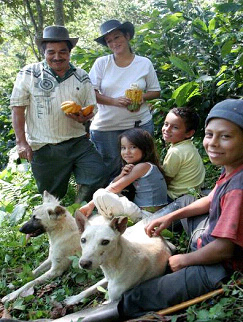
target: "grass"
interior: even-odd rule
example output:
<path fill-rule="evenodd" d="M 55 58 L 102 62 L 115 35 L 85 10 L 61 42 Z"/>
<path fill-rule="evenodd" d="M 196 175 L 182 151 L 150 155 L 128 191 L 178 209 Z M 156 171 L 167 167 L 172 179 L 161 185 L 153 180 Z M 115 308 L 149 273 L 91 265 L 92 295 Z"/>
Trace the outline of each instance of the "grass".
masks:
<path fill-rule="evenodd" d="M 45 235 L 33 238 L 27 243 L 24 235 L 19 232 L 20 226 L 30 217 L 32 208 L 41 203 L 42 199 L 38 193 L 31 172 L 13 164 L 0 173 L 0 241 L 1 245 L 0 260 L 1 269 L 0 288 L 0 298 L 32 279 L 31 271 L 35 268 L 48 256 L 48 241 Z M 107 295 L 105 289 L 97 295 L 86 299 L 80 304 L 68 307 L 63 304 L 63 300 L 68 296 L 73 295 L 101 279 L 102 273 L 100 269 L 96 271 L 85 271 L 78 268 L 79 254 L 72 257 L 72 266 L 69 271 L 43 285 L 38 286 L 24 298 L 20 298 L 4 306 L 0 304 L 0 314 L 7 310 L 12 317 L 23 320 L 54 319 L 80 310 L 84 308 L 96 306 L 104 300 Z M 192 306 L 185 310 L 166 317 L 155 317 L 154 321 L 186 321 L 190 322 L 197 321 L 240 321 L 243 301 L 241 286 L 234 287 L 225 285 L 225 294 Z M 169 234 L 170 239 L 177 247 L 180 252 L 186 252 L 188 238 L 183 234 L 175 233 Z M 73 206 L 75 191 L 75 185 L 71 182 L 67 195 L 62 201 L 63 206 L 69 206 L 69 210 L 74 210 L 77 205 Z M 206 163 L 208 175 L 208 185 L 210 189 L 218 174 L 219 170 L 212 167 Z M 231 280 L 236 280 L 239 276 L 233 276 Z"/>

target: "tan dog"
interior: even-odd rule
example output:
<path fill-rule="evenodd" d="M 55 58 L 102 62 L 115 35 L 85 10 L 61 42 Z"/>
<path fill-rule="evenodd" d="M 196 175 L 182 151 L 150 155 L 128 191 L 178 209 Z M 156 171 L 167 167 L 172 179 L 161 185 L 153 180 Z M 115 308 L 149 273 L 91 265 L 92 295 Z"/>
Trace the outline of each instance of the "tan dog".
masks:
<path fill-rule="evenodd" d="M 71 262 L 69 258 L 70 256 L 81 252 L 80 241 L 80 234 L 74 218 L 64 207 L 62 207 L 57 199 L 45 191 L 43 195 L 43 204 L 37 207 L 33 212 L 32 218 L 20 228 L 20 231 L 33 237 L 35 237 L 43 233 L 47 233 L 50 245 L 48 258 L 37 268 L 33 272 L 34 277 L 35 276 L 41 275 L 20 288 L 2 298 L 2 302 L 12 301 L 30 288 L 43 283 L 50 279 L 61 275 L 69 266 Z"/>

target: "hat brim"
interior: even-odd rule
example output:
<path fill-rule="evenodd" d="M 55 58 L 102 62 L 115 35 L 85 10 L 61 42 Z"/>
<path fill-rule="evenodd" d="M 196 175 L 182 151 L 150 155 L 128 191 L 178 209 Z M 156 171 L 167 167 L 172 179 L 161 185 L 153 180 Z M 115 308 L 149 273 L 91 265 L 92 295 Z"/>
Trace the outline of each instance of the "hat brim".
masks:
<path fill-rule="evenodd" d="M 68 41 L 73 45 L 71 46 L 75 47 L 79 39 L 80 38 L 67 38 L 63 39 L 62 37 L 62 39 L 54 38 L 41 38 L 35 37 L 35 42 L 38 47 L 41 47 L 41 44 L 44 42 L 57 42 Z"/>
<path fill-rule="evenodd" d="M 106 32 L 106 33 L 99 37 L 95 39 L 94 40 L 100 44 L 104 46 L 107 46 L 107 44 L 105 40 L 105 37 L 110 33 L 116 30 L 120 30 L 120 29 L 124 30 L 130 34 L 130 38 L 131 40 L 134 36 L 135 31 L 134 28 L 133 24 L 129 22 L 125 22 L 117 27 L 111 29 Z"/>

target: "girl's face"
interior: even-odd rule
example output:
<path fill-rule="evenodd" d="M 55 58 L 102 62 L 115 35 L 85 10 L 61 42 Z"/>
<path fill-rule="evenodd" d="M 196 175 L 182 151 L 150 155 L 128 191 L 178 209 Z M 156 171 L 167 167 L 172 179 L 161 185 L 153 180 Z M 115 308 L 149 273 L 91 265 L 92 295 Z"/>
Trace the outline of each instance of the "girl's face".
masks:
<path fill-rule="evenodd" d="M 242 147 L 243 137 L 243 133 L 242 129 L 233 123 L 224 119 L 216 118 L 210 120 L 205 130 L 205 136 L 203 142 L 204 147 L 212 163 L 216 165 L 225 166 L 226 174 L 228 175 L 243 163 L 243 151 Z"/>
<path fill-rule="evenodd" d="M 126 35 L 126 36 L 119 30 L 115 30 L 108 34 L 105 38 L 106 43 L 109 48 L 114 54 L 118 54 L 128 50 L 130 51 L 129 46 L 129 34 Z"/>
<path fill-rule="evenodd" d="M 186 126 L 184 121 L 181 117 L 176 115 L 172 112 L 169 112 L 167 115 L 162 128 L 162 134 L 164 141 L 170 143 L 175 144 L 184 140 L 191 137 L 194 133 L 194 130 L 188 131 L 186 130 Z"/>
<path fill-rule="evenodd" d="M 124 161 L 128 164 L 135 164 L 140 162 L 143 156 L 143 153 L 141 149 L 140 149 L 132 143 L 125 137 L 122 137 L 121 140 L 121 156 Z"/>

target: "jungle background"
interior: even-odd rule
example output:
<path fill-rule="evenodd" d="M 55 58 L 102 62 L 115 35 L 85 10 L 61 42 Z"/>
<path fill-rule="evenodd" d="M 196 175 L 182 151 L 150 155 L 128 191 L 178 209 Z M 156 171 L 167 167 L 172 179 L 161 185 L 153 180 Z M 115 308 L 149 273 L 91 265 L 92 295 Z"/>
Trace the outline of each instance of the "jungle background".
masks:
<path fill-rule="evenodd" d="M 131 43 L 135 53 L 149 58 L 155 67 L 161 86 L 161 98 L 150 102 L 155 126 L 155 139 L 162 160 L 166 150 L 161 138 L 161 128 L 165 116 L 169 109 L 175 106 L 193 106 L 200 115 L 200 128 L 195 136 L 194 141 L 203 159 L 206 169 L 205 189 L 211 189 L 221 170 L 210 163 L 202 145 L 205 117 L 214 104 L 227 98 L 243 98 L 243 30 L 242 26 L 243 0 L 206 1 L 178 0 L 147 1 L 143 0 L 69 0 L 0 0 L 1 15 L 0 20 L 0 135 L 0 243 L 1 247 L 0 258 L 0 298 L 31 279 L 31 270 L 47 257 L 48 243 L 46 236 L 40 236 L 27 244 L 23 235 L 17 230 L 30 217 L 32 208 L 41 203 L 42 199 L 37 190 L 28 163 L 17 159 L 15 149 L 15 138 L 11 123 L 11 112 L 9 108 L 9 100 L 17 72 L 26 64 L 42 60 L 42 56 L 34 42 L 35 35 L 42 35 L 43 28 L 48 25 L 59 24 L 67 27 L 71 36 L 79 36 L 78 45 L 73 49 L 71 62 L 89 72 L 95 58 L 108 53 L 107 49 L 100 46 L 92 40 L 99 35 L 99 25 L 109 19 L 117 19 L 123 22 L 130 21 L 135 25 L 135 36 Z M 101 289 L 99 295 L 91 297 L 79 305 L 68 308 L 61 304 L 65 297 L 78 293 L 83 288 L 95 282 L 102 275 L 100 271 L 92 272 L 81 271 L 78 267 L 78 254 L 72 258 L 72 267 L 69 272 L 45 285 L 37 287 L 34 293 L 4 306 L 0 304 L 0 316 L 6 311 L 13 317 L 26 320 L 43 319 L 53 319 L 89 306 L 95 306 L 106 297 L 106 291 Z M 224 295 L 218 296 L 167 317 L 153 318 L 161 321 L 240 321 L 242 314 L 243 295 L 241 286 L 225 285 Z M 74 204 L 75 185 L 71 180 L 68 192 L 62 203 L 72 214 L 79 205 Z M 186 237 L 173 232 L 168 236 L 177 246 L 179 251 L 186 251 Z M 232 276 L 232 284 L 238 276 Z"/>

